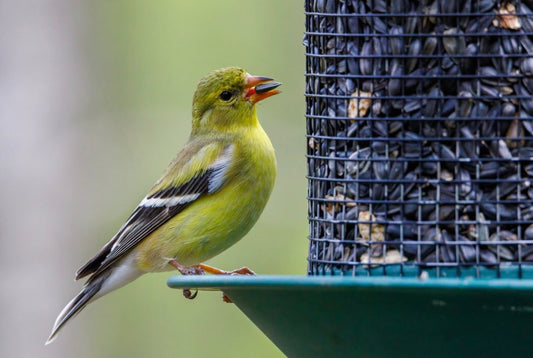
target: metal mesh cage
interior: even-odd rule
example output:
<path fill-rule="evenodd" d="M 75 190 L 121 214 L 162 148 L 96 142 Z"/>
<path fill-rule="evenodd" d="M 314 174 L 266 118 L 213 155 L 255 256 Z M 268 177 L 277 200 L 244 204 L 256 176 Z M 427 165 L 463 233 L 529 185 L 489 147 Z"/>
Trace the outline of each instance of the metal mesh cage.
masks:
<path fill-rule="evenodd" d="M 306 96 L 309 222 L 310 226 L 309 274 L 378 275 L 416 276 L 424 272 L 439 277 L 533 277 L 533 187 L 533 0 L 306 0 L 306 30 L 304 41 L 306 48 Z"/>

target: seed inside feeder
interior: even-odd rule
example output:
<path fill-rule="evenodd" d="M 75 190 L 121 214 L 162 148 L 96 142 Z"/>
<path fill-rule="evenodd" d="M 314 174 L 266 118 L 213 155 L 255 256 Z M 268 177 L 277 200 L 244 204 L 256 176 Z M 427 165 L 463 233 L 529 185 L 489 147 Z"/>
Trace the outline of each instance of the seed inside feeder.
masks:
<path fill-rule="evenodd" d="M 310 243 L 310 274 L 340 270 L 357 274 L 358 269 L 392 264 L 403 265 L 404 259 L 426 270 L 480 266 L 495 269 L 500 265 L 533 263 L 533 241 L 533 215 L 533 79 L 533 13 L 530 0 L 466 2 L 432 0 L 423 4 L 414 0 L 396 1 L 326 1 L 331 10 L 322 17 L 321 2 L 307 1 L 306 35 L 304 40 L 307 55 L 306 88 L 307 113 Z M 399 259 L 386 258 L 397 251 Z"/>

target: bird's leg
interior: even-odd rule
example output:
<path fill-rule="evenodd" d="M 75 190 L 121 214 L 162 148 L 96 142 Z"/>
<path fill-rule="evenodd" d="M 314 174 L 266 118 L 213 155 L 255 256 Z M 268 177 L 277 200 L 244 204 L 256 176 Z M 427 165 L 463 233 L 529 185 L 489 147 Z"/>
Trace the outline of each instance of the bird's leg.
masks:
<path fill-rule="evenodd" d="M 175 268 L 183 275 L 201 275 L 205 273 L 203 269 L 203 268 L 198 265 L 189 267 L 182 265 L 175 260 L 171 260 L 170 259 L 169 264 Z"/>
<path fill-rule="evenodd" d="M 255 275 L 255 273 L 250 269 L 246 267 L 244 267 L 231 271 L 227 271 L 223 270 L 203 264 L 198 264 L 196 267 L 200 268 L 206 273 L 218 275 Z"/>
<path fill-rule="evenodd" d="M 250 269 L 246 267 L 242 267 L 242 268 L 231 271 L 227 271 L 223 270 L 203 264 L 198 264 L 197 267 L 201 268 L 204 272 L 217 275 L 255 275 L 255 273 Z M 222 294 L 222 298 L 224 302 L 228 303 L 232 303 L 232 301 L 223 291 Z"/>
<path fill-rule="evenodd" d="M 171 260 L 170 259 L 169 264 L 175 268 L 183 275 L 200 275 L 204 274 L 204 273 L 203 269 L 197 266 L 188 267 L 183 265 L 182 265 L 175 260 Z M 183 293 L 184 297 L 188 299 L 195 299 L 198 293 L 198 290 L 193 294 L 190 289 L 183 289 Z"/>
<path fill-rule="evenodd" d="M 250 268 L 244 267 L 231 271 L 227 271 L 216 268 L 208 265 L 202 264 L 197 264 L 199 265 L 189 267 L 182 265 L 175 260 L 170 260 L 169 264 L 175 268 L 183 275 L 201 275 L 206 273 L 218 275 L 256 275 Z M 197 290 L 193 295 L 189 289 L 183 289 L 183 296 L 189 299 L 194 299 L 197 295 Z M 222 292 L 222 298 L 224 302 L 228 303 L 232 303 L 231 299 Z"/>

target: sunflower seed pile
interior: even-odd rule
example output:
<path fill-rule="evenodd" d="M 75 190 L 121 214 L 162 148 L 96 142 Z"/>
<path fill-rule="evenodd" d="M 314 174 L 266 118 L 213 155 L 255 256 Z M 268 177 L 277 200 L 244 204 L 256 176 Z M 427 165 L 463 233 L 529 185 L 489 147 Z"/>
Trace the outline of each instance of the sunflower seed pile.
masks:
<path fill-rule="evenodd" d="M 309 274 L 342 271 L 357 274 L 377 267 L 410 265 L 425 270 L 460 267 L 485 267 L 496 270 L 506 265 L 533 263 L 533 0 L 306 0 L 306 80 L 309 219 L 310 227 Z"/>

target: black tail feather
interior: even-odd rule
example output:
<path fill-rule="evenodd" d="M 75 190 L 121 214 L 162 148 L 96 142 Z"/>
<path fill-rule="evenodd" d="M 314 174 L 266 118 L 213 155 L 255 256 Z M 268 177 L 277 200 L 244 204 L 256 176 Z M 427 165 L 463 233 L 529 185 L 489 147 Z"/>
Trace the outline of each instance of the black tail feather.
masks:
<path fill-rule="evenodd" d="M 66 323 L 83 309 L 100 290 L 103 283 L 108 275 L 104 275 L 103 277 L 99 277 L 95 280 L 91 280 L 76 297 L 73 298 L 65 307 L 58 316 L 55 322 L 54 326 L 50 335 L 48 339 L 45 344 L 49 344 L 55 339 L 58 332 Z"/>

